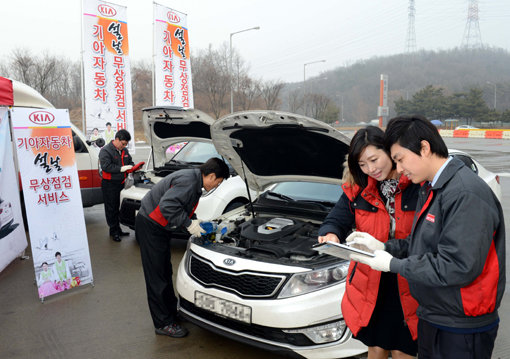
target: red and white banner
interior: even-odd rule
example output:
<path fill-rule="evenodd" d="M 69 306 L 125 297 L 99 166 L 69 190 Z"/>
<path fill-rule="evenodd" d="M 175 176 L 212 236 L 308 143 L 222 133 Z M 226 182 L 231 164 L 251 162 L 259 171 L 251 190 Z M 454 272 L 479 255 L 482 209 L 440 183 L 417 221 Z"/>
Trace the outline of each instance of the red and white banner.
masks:
<path fill-rule="evenodd" d="M 93 279 L 77 169 L 68 110 L 15 108 L 11 112 L 15 145 L 17 149 L 18 164 L 21 178 L 35 270 L 40 298 L 45 297 L 84 284 L 91 283 Z"/>
<path fill-rule="evenodd" d="M 115 132 L 121 129 L 127 129 L 134 139 L 132 99 L 127 17 L 127 7 L 97 0 L 83 0 L 83 16 L 82 43 L 84 72 L 83 70 L 86 113 L 86 135 L 88 139 L 95 140 L 101 137 L 108 143 L 114 139 Z M 134 153 L 134 140 L 129 143 L 129 150 Z"/>
<path fill-rule="evenodd" d="M 154 97 L 156 106 L 173 106 L 180 107 L 185 109 L 194 107 L 193 96 L 190 56 L 190 49 L 188 37 L 187 19 L 187 15 L 158 4 L 154 3 L 154 85 L 155 96 Z"/>
<path fill-rule="evenodd" d="M 19 193 L 18 184 L 14 161 L 7 107 L 0 107 L 0 272 L 13 260 L 21 255 L 27 247 L 27 240 L 24 228 Z M 0 88 L 0 97 L 6 94 Z"/>

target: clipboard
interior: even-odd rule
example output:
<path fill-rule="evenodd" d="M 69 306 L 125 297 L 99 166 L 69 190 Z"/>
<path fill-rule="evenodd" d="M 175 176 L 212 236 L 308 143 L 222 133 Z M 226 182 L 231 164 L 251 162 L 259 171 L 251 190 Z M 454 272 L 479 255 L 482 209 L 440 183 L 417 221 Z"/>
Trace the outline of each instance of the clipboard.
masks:
<path fill-rule="evenodd" d="M 317 243 L 312 246 L 312 249 L 317 251 L 322 254 L 323 253 L 333 256 L 348 260 L 350 260 L 350 254 L 356 254 L 365 256 L 370 257 L 376 257 L 373 253 L 363 250 L 344 244 L 332 242 L 329 241 L 324 243 Z"/>
<path fill-rule="evenodd" d="M 142 167 L 145 163 L 146 162 L 142 161 L 135 165 L 130 169 L 125 172 L 127 173 L 131 173 L 136 171 Z"/>

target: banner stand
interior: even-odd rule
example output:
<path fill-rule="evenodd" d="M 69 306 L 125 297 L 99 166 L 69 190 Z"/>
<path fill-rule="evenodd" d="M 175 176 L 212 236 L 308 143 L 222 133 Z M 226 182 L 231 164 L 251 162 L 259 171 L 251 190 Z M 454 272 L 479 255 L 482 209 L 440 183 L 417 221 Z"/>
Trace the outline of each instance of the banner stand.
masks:
<path fill-rule="evenodd" d="M 21 108 L 10 109 L 13 133 L 17 156 L 29 231 L 36 282 L 42 303 L 46 297 L 91 283 L 93 279 L 80 187 L 68 110 Z M 73 217 L 72 221 L 66 220 Z"/>

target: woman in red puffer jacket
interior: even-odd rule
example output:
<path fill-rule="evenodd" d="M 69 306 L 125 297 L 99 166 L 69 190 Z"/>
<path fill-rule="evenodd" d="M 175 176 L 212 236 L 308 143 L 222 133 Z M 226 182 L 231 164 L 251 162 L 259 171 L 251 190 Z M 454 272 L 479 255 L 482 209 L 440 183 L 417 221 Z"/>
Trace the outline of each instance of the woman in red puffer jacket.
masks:
<path fill-rule="evenodd" d="M 383 145 L 383 131 L 377 127 L 369 126 L 358 131 L 351 141 L 342 187 L 344 192 L 332 211 L 328 215 L 319 230 L 319 242 L 344 242 L 349 233 L 354 230 L 367 232 L 379 239 L 386 241 L 391 238 L 405 239 L 411 231 L 419 188 L 406 177 L 397 173 L 395 166 Z M 368 359 L 387 358 L 390 353 L 393 359 L 414 357 L 417 353 L 417 327 L 418 319 L 416 315 L 417 302 L 411 297 L 407 281 L 397 274 L 376 271 L 361 263 L 351 262 L 346 283 L 346 289 L 342 302 L 342 312 L 345 320 L 354 337 L 368 346 Z"/>

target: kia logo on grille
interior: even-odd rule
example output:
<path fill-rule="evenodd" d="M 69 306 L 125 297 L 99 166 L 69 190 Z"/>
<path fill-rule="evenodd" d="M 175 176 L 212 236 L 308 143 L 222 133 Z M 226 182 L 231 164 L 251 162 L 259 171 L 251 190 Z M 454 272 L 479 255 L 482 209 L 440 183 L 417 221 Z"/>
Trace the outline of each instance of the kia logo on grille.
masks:
<path fill-rule="evenodd" d="M 29 115 L 29 120 L 33 123 L 39 125 L 46 125 L 52 123 L 55 119 L 54 115 L 52 113 L 44 111 L 36 111 L 38 112 L 34 112 Z"/>
<path fill-rule="evenodd" d="M 227 258 L 223 260 L 223 263 L 228 266 L 231 266 L 235 264 L 237 262 L 233 259 L 231 258 Z"/>
<path fill-rule="evenodd" d="M 98 6 L 98 12 L 102 15 L 108 17 L 112 17 L 116 15 L 117 13 L 115 9 L 108 5 L 102 4 Z"/>

